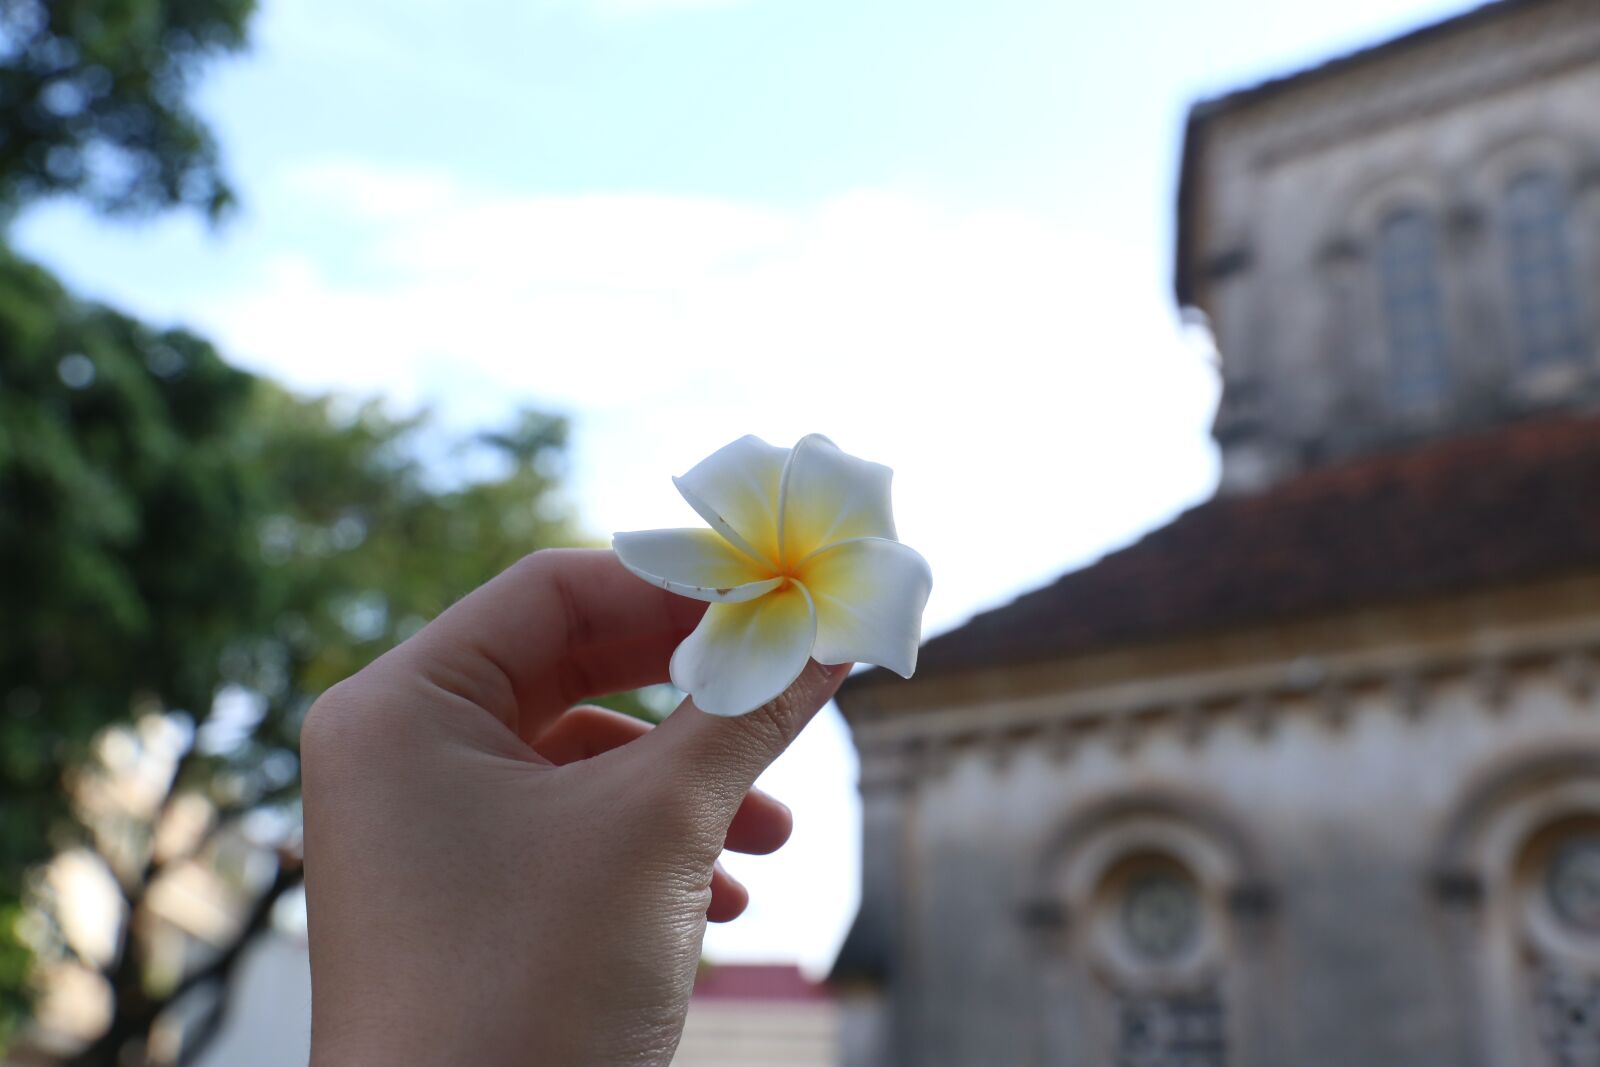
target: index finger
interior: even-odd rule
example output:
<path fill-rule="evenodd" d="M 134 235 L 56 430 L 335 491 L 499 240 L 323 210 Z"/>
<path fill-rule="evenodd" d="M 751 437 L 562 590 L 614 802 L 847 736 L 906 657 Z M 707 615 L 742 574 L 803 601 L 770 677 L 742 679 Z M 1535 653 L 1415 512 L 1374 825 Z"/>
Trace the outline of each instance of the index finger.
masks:
<path fill-rule="evenodd" d="M 707 605 L 653 587 L 627 571 L 610 550 L 552 549 L 532 553 L 455 604 L 398 649 L 396 655 L 428 679 L 492 713 L 527 741 L 539 735 L 564 709 L 595 696 L 667 681 L 671 651 L 697 624 Z"/>

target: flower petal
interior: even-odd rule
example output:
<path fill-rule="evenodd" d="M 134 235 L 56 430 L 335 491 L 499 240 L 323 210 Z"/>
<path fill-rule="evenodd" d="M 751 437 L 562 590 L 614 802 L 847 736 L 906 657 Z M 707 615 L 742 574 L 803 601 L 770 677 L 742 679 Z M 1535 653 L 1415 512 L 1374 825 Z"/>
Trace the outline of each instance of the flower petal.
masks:
<path fill-rule="evenodd" d="M 825 436 L 814 434 L 801 439 L 792 452 L 784 468 L 778 506 L 781 560 L 790 563 L 801 561 L 807 554 L 844 540 L 862 537 L 897 539 L 890 504 L 891 468 L 845 454 Z"/>
<path fill-rule="evenodd" d="M 670 529 L 619 533 L 613 537 L 613 547 L 624 566 L 643 579 L 677 594 L 709 602 L 736 603 L 751 600 L 775 589 L 783 579 L 770 575 L 711 529 Z"/>
<path fill-rule="evenodd" d="M 716 451 L 685 474 L 672 480 L 684 498 L 713 528 L 736 547 L 758 560 L 777 562 L 777 502 L 783 469 L 790 450 L 768 444 L 749 434 Z"/>
<path fill-rule="evenodd" d="M 793 581 L 779 589 L 750 602 L 712 604 L 695 630 L 675 650 L 669 670 L 673 684 L 689 694 L 701 710 L 720 716 L 736 716 L 752 711 L 780 695 L 799 675 L 809 660 L 816 632 L 816 613 L 806 589 Z"/>
<path fill-rule="evenodd" d="M 931 589 L 931 570 L 921 555 L 897 541 L 868 537 L 840 543 L 812 556 L 804 565 L 799 576 L 813 598 L 817 616 L 817 636 L 813 654 L 819 663 L 865 662 L 881 666 L 909 678 L 915 669 L 920 638 L 922 613 Z"/>

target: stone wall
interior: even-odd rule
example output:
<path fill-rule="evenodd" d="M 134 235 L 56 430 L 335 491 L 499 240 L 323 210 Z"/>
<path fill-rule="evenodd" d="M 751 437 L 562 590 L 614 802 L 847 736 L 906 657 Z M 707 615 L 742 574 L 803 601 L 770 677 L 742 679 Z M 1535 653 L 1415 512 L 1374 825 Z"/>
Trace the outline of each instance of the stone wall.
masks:
<path fill-rule="evenodd" d="M 895 849 L 897 944 L 888 1002 L 896 1049 L 877 1062 L 924 1066 L 1013 1064 L 1169 1066 L 1406 1064 L 1410 1067 L 1519 1067 L 1546 1062 L 1543 1043 L 1600 1037 L 1600 804 L 1600 617 L 1574 609 L 1595 598 L 1600 579 L 1216 638 L 1148 653 L 1143 677 L 1066 685 L 1068 664 L 1031 681 L 1014 672 L 968 683 L 958 699 L 916 711 L 860 707 L 853 712 L 868 806 L 889 801 L 904 814 L 898 840 L 882 835 L 867 847 Z M 1565 883 L 1567 914 L 1552 910 L 1551 870 L 1564 863 Z M 1556 1013 L 1568 1019 L 1565 1033 L 1549 1029 Z"/>
<path fill-rule="evenodd" d="M 1600 402 L 1600 88 L 1600 6 L 1584 0 L 1550 0 L 1491 19 L 1230 105 L 1196 123 L 1189 226 L 1195 301 L 1210 315 L 1223 357 L 1225 391 L 1216 426 L 1225 457 L 1224 491 L 1250 491 L 1319 462 L 1460 428 L 1494 423 L 1528 410 Z M 1569 204 L 1569 237 L 1589 347 L 1587 358 L 1567 367 L 1528 368 L 1518 359 L 1504 214 L 1509 183 L 1533 171 L 1552 175 Z M 1382 219 L 1399 208 L 1417 208 L 1435 225 L 1449 380 L 1444 394 L 1426 404 L 1401 403 L 1395 395 L 1375 242 Z"/>

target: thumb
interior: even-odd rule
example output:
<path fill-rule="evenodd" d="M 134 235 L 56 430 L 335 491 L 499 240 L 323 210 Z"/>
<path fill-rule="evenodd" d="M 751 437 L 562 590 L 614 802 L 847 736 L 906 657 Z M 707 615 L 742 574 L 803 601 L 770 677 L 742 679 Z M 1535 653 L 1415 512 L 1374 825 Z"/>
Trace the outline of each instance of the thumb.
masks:
<path fill-rule="evenodd" d="M 730 804 L 731 813 L 757 778 L 787 747 L 803 728 L 834 695 L 853 664 L 823 666 L 811 660 L 790 687 L 771 702 L 745 715 L 730 718 L 706 714 L 686 698 L 665 721 L 642 739 L 656 749 L 655 756 L 671 764 Z"/>

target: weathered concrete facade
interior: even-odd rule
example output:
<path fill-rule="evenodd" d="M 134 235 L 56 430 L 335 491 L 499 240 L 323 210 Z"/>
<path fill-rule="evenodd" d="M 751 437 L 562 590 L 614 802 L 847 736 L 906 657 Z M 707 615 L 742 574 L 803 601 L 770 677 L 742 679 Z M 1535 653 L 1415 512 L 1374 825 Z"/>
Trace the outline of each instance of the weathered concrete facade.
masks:
<path fill-rule="evenodd" d="M 868 865 L 862 919 L 890 931 L 885 1044 L 856 1054 L 870 1064 L 1258 1065 L 1405 1064 L 1411 1067 L 1564 1063 L 1539 1057 L 1552 976 L 1580 984 L 1600 959 L 1600 943 L 1572 937 L 1551 914 L 1550 827 L 1564 827 L 1582 841 L 1600 829 L 1600 572 L 1547 585 L 1157 646 L 1066 663 L 946 680 L 937 699 L 899 687 L 861 694 L 849 711 L 862 757 Z M 1141 870 L 1173 869 L 1192 889 L 1197 916 L 1130 917 L 1128 891 Z M 1128 927 L 1143 920 L 1157 927 L 1155 945 L 1131 944 Z M 1586 986 L 1583 1010 L 1600 1013 L 1600 993 Z M 1598 1018 L 1578 1027 L 1592 1038 Z"/>
<path fill-rule="evenodd" d="M 1195 109 L 1186 150 L 1178 273 L 1180 298 L 1208 312 L 1223 353 L 1225 390 L 1215 429 L 1225 457 L 1224 491 L 1251 491 L 1313 464 L 1545 408 L 1600 402 L 1600 365 L 1592 359 L 1528 359 L 1517 308 L 1514 190 L 1522 179 L 1547 178 L 1562 220 L 1575 318 L 1591 357 L 1600 313 L 1600 6 L 1589 0 L 1513 1 L 1383 48 Z M 1384 226 L 1410 213 L 1433 244 L 1431 280 L 1446 358 L 1435 389 L 1398 390 L 1385 305 Z"/>
<path fill-rule="evenodd" d="M 850 1067 L 1045 1067 L 1537 1067 L 1600 1063 L 1600 421 L 1572 416 L 1600 404 L 1600 5 L 1592 0 L 1511 0 L 1327 67 L 1197 108 L 1190 128 L 1180 209 L 1179 299 L 1210 314 L 1222 349 L 1226 391 L 1215 429 L 1226 459 L 1222 495 L 1130 549 L 927 644 L 919 677 L 902 683 L 875 672 L 853 678 L 839 698 L 861 754 L 864 848 L 862 910 L 836 968 Z M 1541 453 L 1544 428 L 1563 421 L 1578 451 Z M 1159 577 L 1208 568 L 1211 553 L 1232 558 L 1179 591 Z M 1414 257 L 1431 249 L 1431 281 L 1417 286 Z M 1500 457 L 1525 473 L 1478 479 Z M 1559 331 L 1530 321 L 1529 305 L 1566 323 Z M 1480 434 L 1470 450 L 1437 449 L 1465 432 Z"/>

